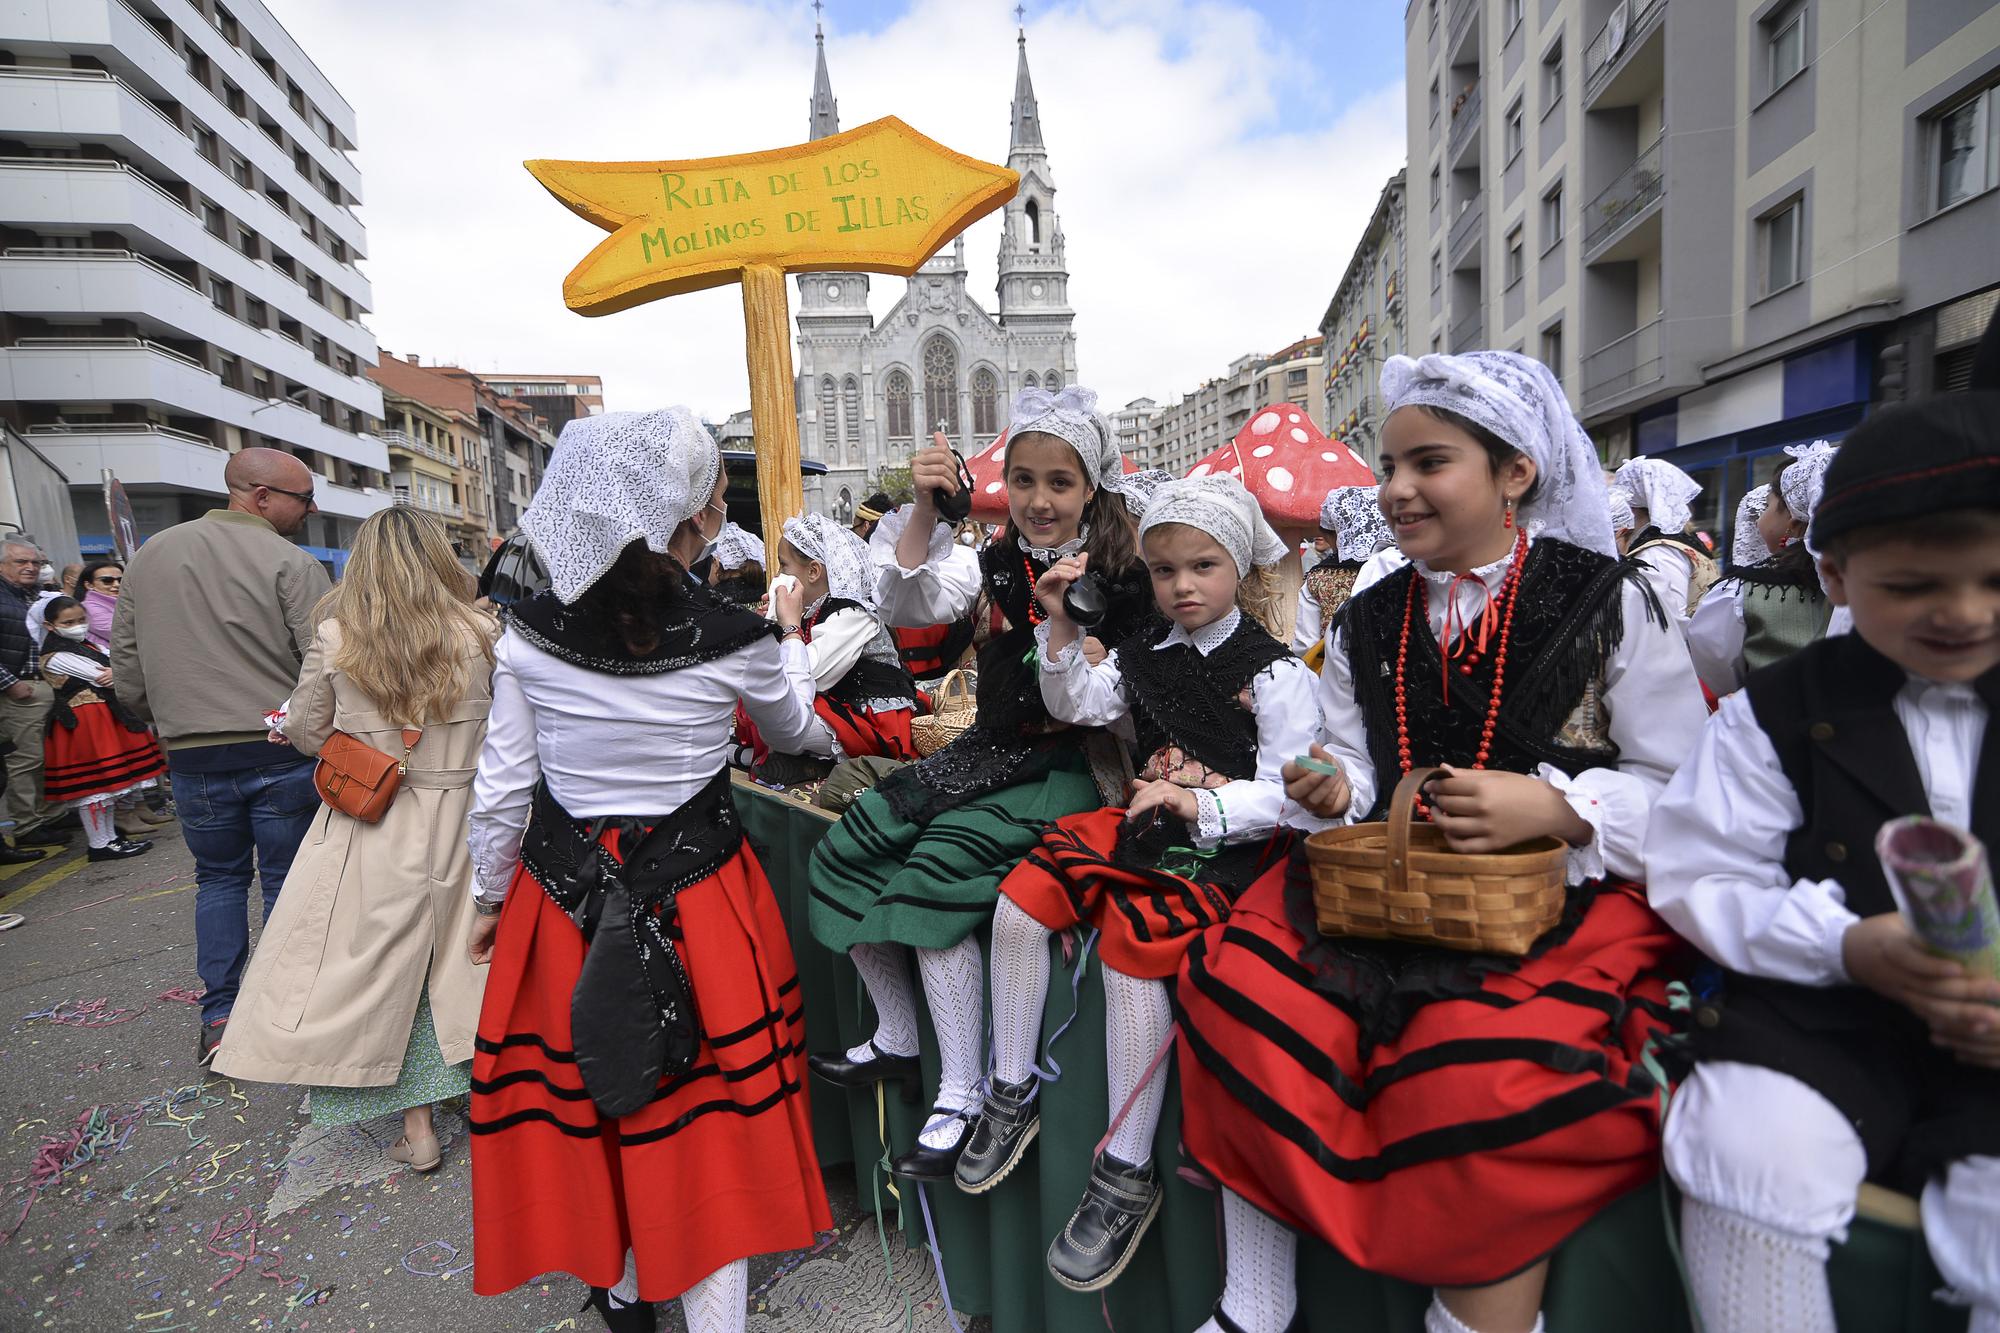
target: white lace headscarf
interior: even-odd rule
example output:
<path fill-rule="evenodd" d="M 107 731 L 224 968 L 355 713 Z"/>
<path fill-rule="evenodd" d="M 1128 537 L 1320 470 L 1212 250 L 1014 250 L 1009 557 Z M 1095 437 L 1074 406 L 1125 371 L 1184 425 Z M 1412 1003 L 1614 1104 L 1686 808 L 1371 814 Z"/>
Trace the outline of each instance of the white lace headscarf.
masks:
<path fill-rule="evenodd" d="M 1062 440 L 1076 453 L 1090 485 L 1118 493 L 1135 517 L 1144 514 L 1147 494 L 1160 483 L 1145 473 L 1125 475 L 1121 455 L 1107 418 L 1096 409 L 1098 394 L 1088 388 L 1070 385 L 1053 394 L 1041 388 L 1024 388 L 1013 402 L 1008 429 L 1008 450 L 1023 435 L 1031 432 L 1049 435 Z"/>
<path fill-rule="evenodd" d="M 1319 527 L 1336 536 L 1336 559 L 1344 562 L 1364 560 L 1394 543 L 1394 537 L 1379 503 L 1379 486 L 1342 486 L 1329 492 L 1321 508 Z"/>
<path fill-rule="evenodd" d="M 1620 532 L 1629 531 L 1636 526 L 1636 516 L 1628 498 L 1620 492 L 1612 491 L 1608 497 L 1611 526 L 1615 535 Z"/>
<path fill-rule="evenodd" d="M 573 604 L 614 564 L 627 545 L 642 538 L 650 550 L 664 554 L 680 524 L 702 515 L 709 506 L 722 465 L 718 444 L 687 408 L 676 406 L 644 413 L 615 412 L 573 419 L 564 427 L 543 479 L 520 523 L 547 571 L 554 591 L 564 604 Z"/>
<path fill-rule="evenodd" d="M 808 559 L 819 562 L 827 571 L 828 597 L 849 600 L 871 609 L 876 603 L 876 568 L 866 542 L 848 528 L 823 514 L 815 513 L 786 520 L 783 526 L 783 540 Z"/>
<path fill-rule="evenodd" d="M 1273 566 L 1283 559 L 1290 549 L 1265 520 L 1256 500 L 1237 478 L 1227 474 L 1209 474 L 1201 477 L 1173 480 L 1159 487 L 1152 495 L 1139 530 L 1141 544 L 1148 531 L 1167 524 L 1181 524 L 1210 535 L 1231 555 L 1240 578 L 1247 576 L 1252 566 Z"/>
<path fill-rule="evenodd" d="M 1757 521 L 1768 508 L 1772 485 L 1765 483 L 1747 492 L 1738 504 L 1731 540 L 1731 558 L 1733 566 L 1745 568 L 1759 564 L 1770 558 L 1772 554 L 1757 527 Z"/>
<path fill-rule="evenodd" d="M 1818 439 L 1807 445 L 1788 446 L 1785 451 L 1794 461 L 1779 474 L 1776 482 L 1787 509 L 1795 520 L 1809 524 L 1823 493 L 1826 472 L 1837 452 L 1837 445 L 1825 439 Z"/>
<path fill-rule="evenodd" d="M 1484 350 L 1458 355 L 1431 353 L 1418 358 L 1394 355 L 1384 365 L 1380 382 L 1388 413 L 1404 406 L 1428 406 L 1452 411 L 1478 424 L 1527 456 L 1536 466 L 1538 481 L 1534 499 L 1520 508 L 1521 522 L 1538 524 L 1537 533 L 1615 558 L 1604 477 L 1596 450 L 1570 408 L 1558 381 L 1545 365 L 1520 353 Z"/>
<path fill-rule="evenodd" d="M 1612 488 L 1625 494 L 1635 508 L 1647 510 L 1649 525 L 1664 534 L 1675 535 L 1685 531 L 1691 518 L 1691 505 L 1702 489 L 1699 483 L 1675 465 L 1658 458 L 1639 457 L 1629 460 L 1620 466 L 1612 482 Z"/>
<path fill-rule="evenodd" d="M 714 552 L 714 559 L 725 572 L 735 571 L 752 562 L 762 567 L 766 562 L 766 550 L 761 538 L 749 532 L 733 521 L 726 521 L 717 537 Z"/>

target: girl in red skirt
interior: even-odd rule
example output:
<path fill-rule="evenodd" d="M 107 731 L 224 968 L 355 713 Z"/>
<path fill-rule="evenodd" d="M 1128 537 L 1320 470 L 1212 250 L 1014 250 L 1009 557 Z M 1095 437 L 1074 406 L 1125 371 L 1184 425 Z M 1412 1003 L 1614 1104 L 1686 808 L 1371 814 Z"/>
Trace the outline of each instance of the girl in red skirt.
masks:
<path fill-rule="evenodd" d="M 774 745 L 794 748 L 815 725 L 807 649 L 795 630 L 780 643 L 769 621 L 714 596 L 685 573 L 724 520 L 724 476 L 716 443 L 684 408 L 644 414 L 607 414 L 570 422 L 522 526 L 550 574 L 552 589 L 514 605 L 495 653 L 494 700 L 469 823 L 479 910 L 470 947 L 475 961 L 492 960 L 474 1055 L 471 1112 L 477 1293 L 496 1295 L 551 1269 L 577 1274 L 612 1330 L 654 1330 L 654 1302 L 679 1295 L 690 1333 L 741 1331 L 747 1314 L 747 1255 L 802 1248 L 831 1223 L 812 1142 L 804 1066 L 801 994 L 784 924 L 730 800 L 726 758 L 739 702 Z"/>
<path fill-rule="evenodd" d="M 955 1169 L 960 1189 L 979 1194 L 1001 1183 L 1039 1129 L 1033 1060 L 1049 982 L 1049 934 L 1088 921 L 1099 933 L 1106 1006 L 1107 1070 L 1111 1107 L 1125 1111 L 1093 1165 L 1084 1198 L 1051 1246 L 1047 1263 L 1058 1282 L 1076 1291 L 1099 1290 L 1120 1275 L 1159 1208 L 1160 1185 L 1151 1161 L 1167 1070 L 1154 1058 L 1172 1030 L 1168 983 L 1194 935 L 1224 918 L 1247 884 L 1284 864 L 1287 816 L 1301 813 L 1285 799 L 1281 766 L 1318 739 L 1319 713 L 1311 672 L 1261 622 L 1276 601 L 1270 570 L 1287 552 L 1240 481 L 1221 475 L 1168 482 L 1153 494 L 1140 529 L 1140 544 L 1162 620 L 1130 634 L 1095 667 L 1082 660 L 1080 630 L 1064 609 L 1066 590 L 1084 571 L 1086 556 L 1065 557 L 1040 577 L 1035 593 L 1049 613 L 1038 631 L 1042 694 L 1052 717 L 1077 725 L 1129 727 L 1145 760 L 1129 805 L 1062 817 L 1003 883 L 993 929 L 992 977 L 995 1071 L 979 1120 Z"/>
<path fill-rule="evenodd" d="M 1228 1281 L 1210 1332 L 1282 1333 L 1294 1314 L 1295 1232 L 1313 1234 L 1367 1270 L 1438 1288 L 1425 1320 L 1428 1333 L 1524 1333 L 1537 1328 L 1548 1255 L 1605 1204 L 1654 1176 L 1658 1161 L 1657 1091 L 1639 1062 L 1646 1040 L 1667 1026 L 1666 978 L 1679 961 L 1675 935 L 1651 913 L 1637 880 L 1650 807 L 1700 731 L 1706 710 L 1683 641 L 1635 568 L 1615 558 L 1605 485 L 1596 455 L 1548 368 L 1516 353 L 1392 358 L 1385 367 L 1381 505 L 1410 564 L 1353 598 L 1326 654 L 1320 697 L 1338 777 L 1287 765 L 1287 794 L 1321 816 L 1378 821 L 1400 776 L 1416 767 L 1448 767 L 1424 794 L 1424 809 L 1455 852 L 1486 853 L 1549 834 L 1570 844 L 1568 907 L 1559 923 L 1522 959 L 1318 935 L 1303 869 L 1257 883 L 1189 948 L 1176 991 L 1187 1150 L 1223 1184 Z"/>
<path fill-rule="evenodd" d="M 87 836 L 89 861 L 122 859 L 145 854 L 154 844 L 118 834 L 114 805 L 119 796 L 153 784 L 165 771 L 165 756 L 147 726 L 125 710 L 115 697 L 108 655 L 91 641 L 88 611 L 72 598 L 56 597 L 43 610 L 47 630 L 40 670 L 55 694 L 45 738 L 45 798 L 51 805 L 74 804 Z"/>
<path fill-rule="evenodd" d="M 836 759 L 872 755 L 896 759 L 916 759 L 909 731 L 916 689 L 889 633 L 876 614 L 876 570 L 865 541 L 825 515 L 813 514 L 786 520 L 776 558 L 781 572 L 795 581 L 801 616 L 787 627 L 803 631 L 817 691 L 813 706 L 830 735 L 807 745 L 809 752 Z M 774 595 L 774 611 L 782 601 Z"/>

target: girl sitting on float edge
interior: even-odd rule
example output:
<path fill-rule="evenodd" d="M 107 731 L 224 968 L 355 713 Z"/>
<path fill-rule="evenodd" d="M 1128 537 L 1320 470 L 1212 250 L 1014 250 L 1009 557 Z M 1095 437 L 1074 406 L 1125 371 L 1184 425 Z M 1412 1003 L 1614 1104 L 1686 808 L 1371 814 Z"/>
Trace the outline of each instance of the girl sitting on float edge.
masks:
<path fill-rule="evenodd" d="M 1047 823 L 1103 803 L 1088 753 L 1090 737 L 1050 718 L 1040 690 L 1033 631 L 1047 613 L 1033 592 L 1043 574 L 1062 557 L 1086 551 L 1105 584 L 1104 640 L 1117 643 L 1152 616 L 1152 598 L 1136 552 L 1135 527 L 1146 482 L 1125 476 L 1114 438 L 1089 389 L 1069 387 L 1057 395 L 1027 389 L 1014 403 L 1005 467 L 1009 519 L 1003 533 L 968 563 L 937 512 L 936 495 L 959 492 L 959 467 L 943 439 L 911 458 L 916 500 L 885 519 L 874 540 L 894 539 L 896 562 L 880 572 L 880 607 L 891 625 L 933 625 L 965 617 L 983 587 L 1007 623 L 979 652 L 976 723 L 941 751 L 893 773 L 855 802 L 819 843 L 811 861 L 811 928 L 816 939 L 854 959 L 878 1015 L 874 1038 L 844 1053 L 817 1053 L 808 1061 L 816 1074 L 845 1087 L 918 1077 L 916 1012 L 903 949 L 915 948 L 940 1051 L 941 1073 L 932 1116 L 914 1147 L 891 1164 L 899 1175 L 938 1180 L 950 1175 L 978 1100 L 984 1040 L 984 966 L 977 931 L 990 918 L 1000 880 L 1036 845 Z"/>
<path fill-rule="evenodd" d="M 1189 948 L 1176 991 L 1186 1150 L 1224 1186 L 1226 1290 L 1206 1333 L 1282 1333 L 1294 1318 L 1297 1231 L 1322 1239 L 1364 1270 L 1436 1287 L 1425 1321 L 1429 1333 L 1524 1333 L 1537 1328 L 1548 1256 L 1607 1203 L 1652 1178 L 1659 1164 L 1656 1091 L 1639 1062 L 1647 1040 L 1667 1027 L 1666 975 L 1681 945 L 1650 909 L 1638 880 L 1650 807 L 1701 729 L 1705 705 L 1679 634 L 1633 566 L 1616 558 L 1599 460 L 1548 368 L 1516 353 L 1392 357 L 1383 370 L 1382 506 L 1411 562 L 1354 598 L 1328 644 L 1320 697 L 1339 777 L 1287 765 L 1288 795 L 1322 817 L 1379 820 L 1402 774 L 1447 764 L 1421 805 L 1455 853 L 1491 853 L 1548 834 L 1571 845 L 1563 918 L 1521 958 L 1319 935 L 1304 869 L 1255 885 Z"/>
<path fill-rule="evenodd" d="M 1239 480 L 1223 475 L 1169 482 L 1151 497 L 1140 536 L 1156 602 L 1163 617 L 1127 638 L 1096 666 L 1082 660 L 1080 630 L 1062 610 L 1065 591 L 1087 566 L 1083 554 L 1059 560 L 1038 582 L 1037 597 L 1050 613 L 1038 631 L 1043 699 L 1058 720 L 1130 730 L 1142 766 L 1129 805 L 1064 817 L 1003 883 L 993 931 L 995 1078 L 955 1175 L 961 1189 L 978 1194 L 997 1186 L 1019 1161 L 1040 1126 L 1032 1064 L 1049 984 L 1051 932 L 1088 922 L 1099 931 L 1106 1010 L 1106 1057 L 1113 1130 L 1092 1167 L 1086 1194 L 1048 1253 L 1056 1281 L 1076 1291 L 1098 1290 L 1121 1273 L 1160 1206 L 1160 1183 L 1151 1158 L 1168 1071 L 1152 1058 L 1172 1030 L 1169 984 L 1194 934 L 1226 917 L 1232 901 L 1258 877 L 1281 869 L 1300 808 L 1286 800 L 1281 767 L 1320 738 L 1314 675 L 1268 630 L 1276 596 L 1271 570 L 1287 551 Z"/>

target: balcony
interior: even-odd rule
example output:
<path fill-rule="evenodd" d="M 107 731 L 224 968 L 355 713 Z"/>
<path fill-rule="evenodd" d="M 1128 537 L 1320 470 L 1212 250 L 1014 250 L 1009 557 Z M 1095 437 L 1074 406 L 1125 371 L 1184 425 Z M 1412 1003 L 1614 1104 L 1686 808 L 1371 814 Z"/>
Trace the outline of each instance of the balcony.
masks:
<path fill-rule="evenodd" d="M 403 431 L 391 429 L 380 432 L 378 436 L 386 447 L 403 451 L 454 467 L 458 465 L 456 457 Z"/>
<path fill-rule="evenodd" d="M 1465 206 L 1454 221 L 1448 239 L 1448 252 L 1452 266 L 1458 267 L 1458 260 L 1465 251 L 1472 250 L 1474 260 L 1464 267 L 1479 268 L 1478 258 L 1479 242 L 1484 236 L 1484 222 L 1483 191 Z"/>
<path fill-rule="evenodd" d="M 1587 48 L 1584 63 L 1584 92 L 1586 105 L 1595 100 L 1609 82 L 1625 58 L 1637 50 L 1656 28 L 1668 0 L 1620 0 Z"/>
<path fill-rule="evenodd" d="M 1476 141 L 1483 108 L 1483 88 L 1476 83 L 1452 110 L 1447 141 L 1447 160 L 1455 167 L 1458 163 L 1463 149 Z"/>
<path fill-rule="evenodd" d="M 420 510 L 456 520 L 464 517 L 464 508 L 459 502 L 445 501 L 414 493 L 407 487 L 398 485 L 395 489 L 394 503 L 411 506 Z"/>
<path fill-rule="evenodd" d="M 1585 410 L 1661 380 L 1665 376 L 1661 346 L 1661 321 L 1657 319 L 1587 354 L 1582 361 Z"/>
<path fill-rule="evenodd" d="M 1483 5 L 1484 0 L 1456 0 L 1452 8 L 1447 29 L 1447 50 L 1455 52 L 1463 35 Z"/>
<path fill-rule="evenodd" d="M 1590 202 L 1584 209 L 1585 253 L 1587 259 L 1613 238 L 1654 211 L 1664 194 L 1666 185 L 1663 167 L 1664 137 L 1663 133 Z"/>
<path fill-rule="evenodd" d="M 25 433 L 31 441 L 76 487 L 95 489 L 104 470 L 108 470 L 133 492 L 188 491 L 220 497 L 227 495 L 222 473 L 230 453 L 197 435 L 149 423 L 108 423 L 34 426 Z M 322 512 L 344 518 L 362 519 L 388 506 L 390 498 L 385 492 L 337 486 L 315 474 L 315 499 Z"/>
<path fill-rule="evenodd" d="M 1449 331 L 1449 344 L 1451 352 L 1455 354 L 1477 349 L 1483 345 L 1484 333 L 1484 307 L 1475 307 L 1453 322 Z"/>

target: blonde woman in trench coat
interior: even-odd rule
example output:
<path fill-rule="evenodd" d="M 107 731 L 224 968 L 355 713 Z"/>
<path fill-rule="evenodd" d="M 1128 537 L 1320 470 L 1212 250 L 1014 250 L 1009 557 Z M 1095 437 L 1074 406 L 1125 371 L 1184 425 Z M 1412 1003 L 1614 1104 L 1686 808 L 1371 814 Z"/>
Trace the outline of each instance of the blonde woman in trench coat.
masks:
<path fill-rule="evenodd" d="M 344 1124 L 401 1109 L 405 1132 L 389 1155 L 419 1170 L 434 1169 L 442 1159 L 430 1109 L 438 1100 L 465 1092 L 487 967 L 470 962 L 465 946 L 474 910 L 465 828 L 491 700 L 493 620 L 470 605 L 464 575 L 437 520 L 405 505 L 379 512 L 360 527 L 342 583 L 318 607 L 318 629 L 289 706 L 285 736 L 302 753 L 317 753 L 336 729 L 398 757 L 406 724 L 423 728 L 394 801 L 381 822 L 369 825 L 325 806 L 317 812 L 252 958 L 214 1069 L 235 1079 L 311 1086 L 314 1123 Z"/>

